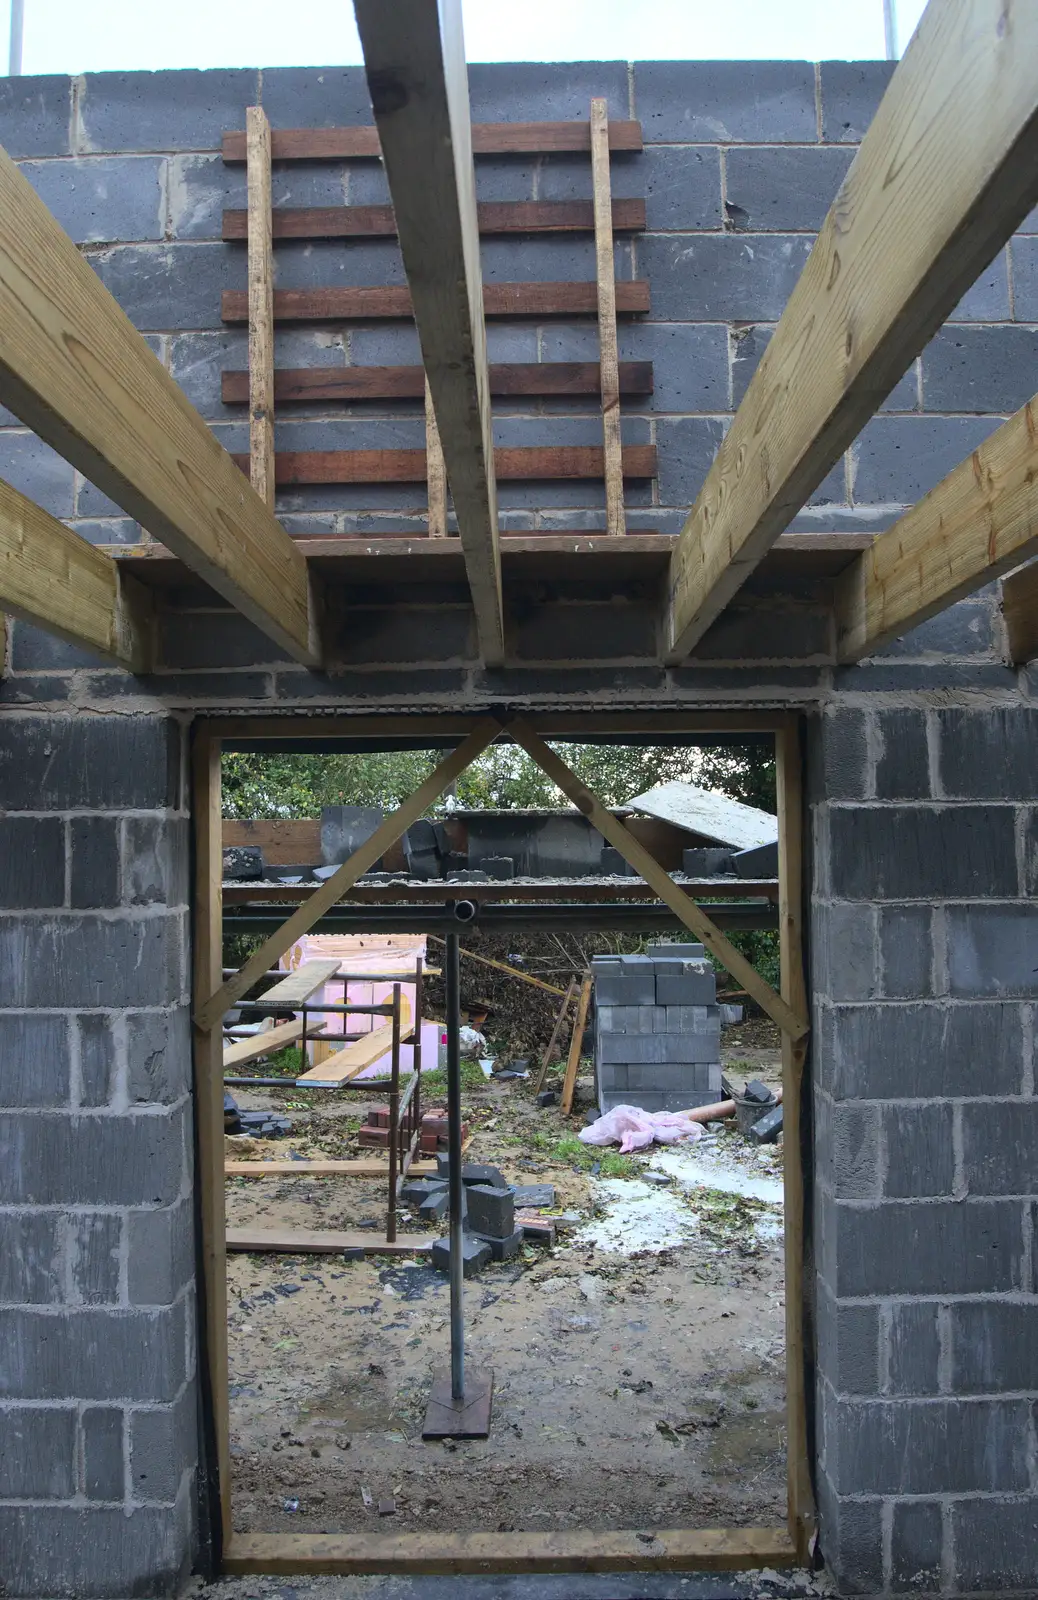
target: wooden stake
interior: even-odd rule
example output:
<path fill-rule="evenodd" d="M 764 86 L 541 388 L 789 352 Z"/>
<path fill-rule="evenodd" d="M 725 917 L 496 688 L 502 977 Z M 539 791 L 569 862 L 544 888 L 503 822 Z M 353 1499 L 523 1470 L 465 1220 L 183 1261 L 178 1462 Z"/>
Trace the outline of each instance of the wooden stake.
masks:
<path fill-rule="evenodd" d="M 557 1014 L 551 1036 L 543 1055 L 533 1087 L 534 1095 L 539 1094 L 543 1088 L 547 1071 L 557 1046 L 568 1010 L 577 990 L 577 979 L 571 979 Z"/>
<path fill-rule="evenodd" d="M 592 989 L 592 976 L 590 972 L 584 975 L 581 987 L 576 1020 L 571 1038 L 567 1065 L 560 1102 L 560 1111 L 563 1116 L 568 1116 L 571 1110 Z"/>
<path fill-rule="evenodd" d="M 271 129 L 264 109 L 253 105 L 246 110 L 247 129 L 249 359 L 250 452 L 250 480 L 259 497 L 273 510 L 275 498 L 274 393 L 274 272 L 272 234 Z"/>
<path fill-rule="evenodd" d="M 440 763 L 409 799 L 390 815 L 321 888 L 313 892 L 231 979 L 227 980 L 196 1009 L 196 1020 L 202 1029 L 218 1025 L 227 1009 L 329 910 L 439 796 L 449 784 L 477 758 L 502 730 L 495 718 L 481 718 L 467 738 Z"/>
<path fill-rule="evenodd" d="M 649 852 L 605 807 L 521 717 L 509 723 L 509 735 L 520 745 L 569 798 L 608 842 L 614 846 L 645 880 L 657 896 L 665 902 L 782 1030 L 798 1040 L 810 1030 L 805 1010 L 799 1015 L 756 971 L 693 900 L 679 887 Z"/>
<path fill-rule="evenodd" d="M 554 995 L 562 997 L 569 992 L 548 984 L 537 978 L 505 963 L 479 955 L 460 946 L 460 955 L 478 963 L 503 972 L 513 977 Z M 438 935 L 428 935 L 430 939 L 442 944 L 444 942 Z"/>
<path fill-rule="evenodd" d="M 425 388 L 426 466 L 428 498 L 428 533 L 430 538 L 445 538 L 447 534 L 447 485 L 445 463 L 427 378 Z"/>
<path fill-rule="evenodd" d="M 595 230 L 601 393 L 604 435 L 606 532 L 610 535 L 625 534 L 625 524 L 615 278 L 607 100 L 594 97 L 591 102 L 590 132 Z"/>

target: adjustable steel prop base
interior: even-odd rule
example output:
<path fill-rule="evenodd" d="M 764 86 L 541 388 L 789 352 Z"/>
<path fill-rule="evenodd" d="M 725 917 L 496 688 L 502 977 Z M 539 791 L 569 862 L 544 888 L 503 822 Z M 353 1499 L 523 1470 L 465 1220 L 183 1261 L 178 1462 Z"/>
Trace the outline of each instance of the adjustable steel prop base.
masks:
<path fill-rule="evenodd" d="M 446 1368 L 434 1372 L 422 1436 L 425 1440 L 442 1438 L 471 1439 L 489 1437 L 493 1390 L 493 1372 L 489 1369 L 475 1369 L 466 1366 L 464 1382 L 464 1398 L 457 1400 L 452 1397 L 451 1371 Z"/>

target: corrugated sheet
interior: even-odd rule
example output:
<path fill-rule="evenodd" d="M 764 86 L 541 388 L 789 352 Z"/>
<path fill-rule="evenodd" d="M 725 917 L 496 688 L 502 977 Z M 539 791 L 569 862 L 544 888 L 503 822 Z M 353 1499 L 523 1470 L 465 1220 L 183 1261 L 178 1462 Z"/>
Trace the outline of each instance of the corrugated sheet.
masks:
<path fill-rule="evenodd" d="M 777 819 L 774 815 L 713 792 L 673 780 L 627 802 L 629 807 L 738 850 L 753 848 L 776 840 L 778 836 Z"/>

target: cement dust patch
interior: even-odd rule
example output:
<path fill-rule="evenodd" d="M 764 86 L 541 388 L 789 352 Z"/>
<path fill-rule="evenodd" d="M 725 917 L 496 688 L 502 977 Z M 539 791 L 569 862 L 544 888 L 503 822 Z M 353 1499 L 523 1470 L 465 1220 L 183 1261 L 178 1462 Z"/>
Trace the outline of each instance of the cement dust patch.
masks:
<path fill-rule="evenodd" d="M 697 1232 L 697 1220 L 684 1203 L 667 1189 L 660 1189 L 639 1180 L 605 1179 L 595 1181 L 593 1185 L 597 1213 L 588 1224 L 576 1232 L 573 1239 L 578 1246 L 593 1245 L 600 1250 L 628 1255 L 638 1251 L 661 1251 L 687 1242 Z"/>
<path fill-rule="evenodd" d="M 740 1159 L 735 1153 L 699 1145 L 685 1147 L 678 1145 L 654 1152 L 648 1164 L 651 1170 L 664 1173 L 686 1188 L 701 1186 L 761 1201 L 766 1204 L 781 1207 L 784 1196 L 782 1176 L 773 1176 L 758 1164 L 755 1151 L 747 1151 L 745 1159 Z"/>

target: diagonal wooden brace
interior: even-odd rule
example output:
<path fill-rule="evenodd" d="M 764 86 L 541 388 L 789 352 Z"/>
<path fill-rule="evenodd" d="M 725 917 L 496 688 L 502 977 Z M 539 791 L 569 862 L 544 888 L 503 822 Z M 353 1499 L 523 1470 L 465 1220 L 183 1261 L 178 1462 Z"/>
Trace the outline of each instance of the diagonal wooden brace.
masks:
<path fill-rule="evenodd" d="M 479 721 L 465 740 L 437 766 L 410 798 L 394 811 L 336 872 L 300 906 L 230 979 L 196 1009 L 195 1020 L 200 1029 L 216 1027 L 226 1011 L 354 885 L 358 878 L 382 856 L 468 766 L 489 746 L 501 731 L 501 725 L 491 717 Z"/>
<path fill-rule="evenodd" d="M 508 732 L 600 832 L 642 876 L 658 897 L 663 900 L 784 1032 L 795 1041 L 807 1036 L 809 1021 L 790 1006 L 757 972 L 682 888 L 678 886 L 643 845 L 595 797 L 580 780 L 522 718 L 508 723 Z"/>

